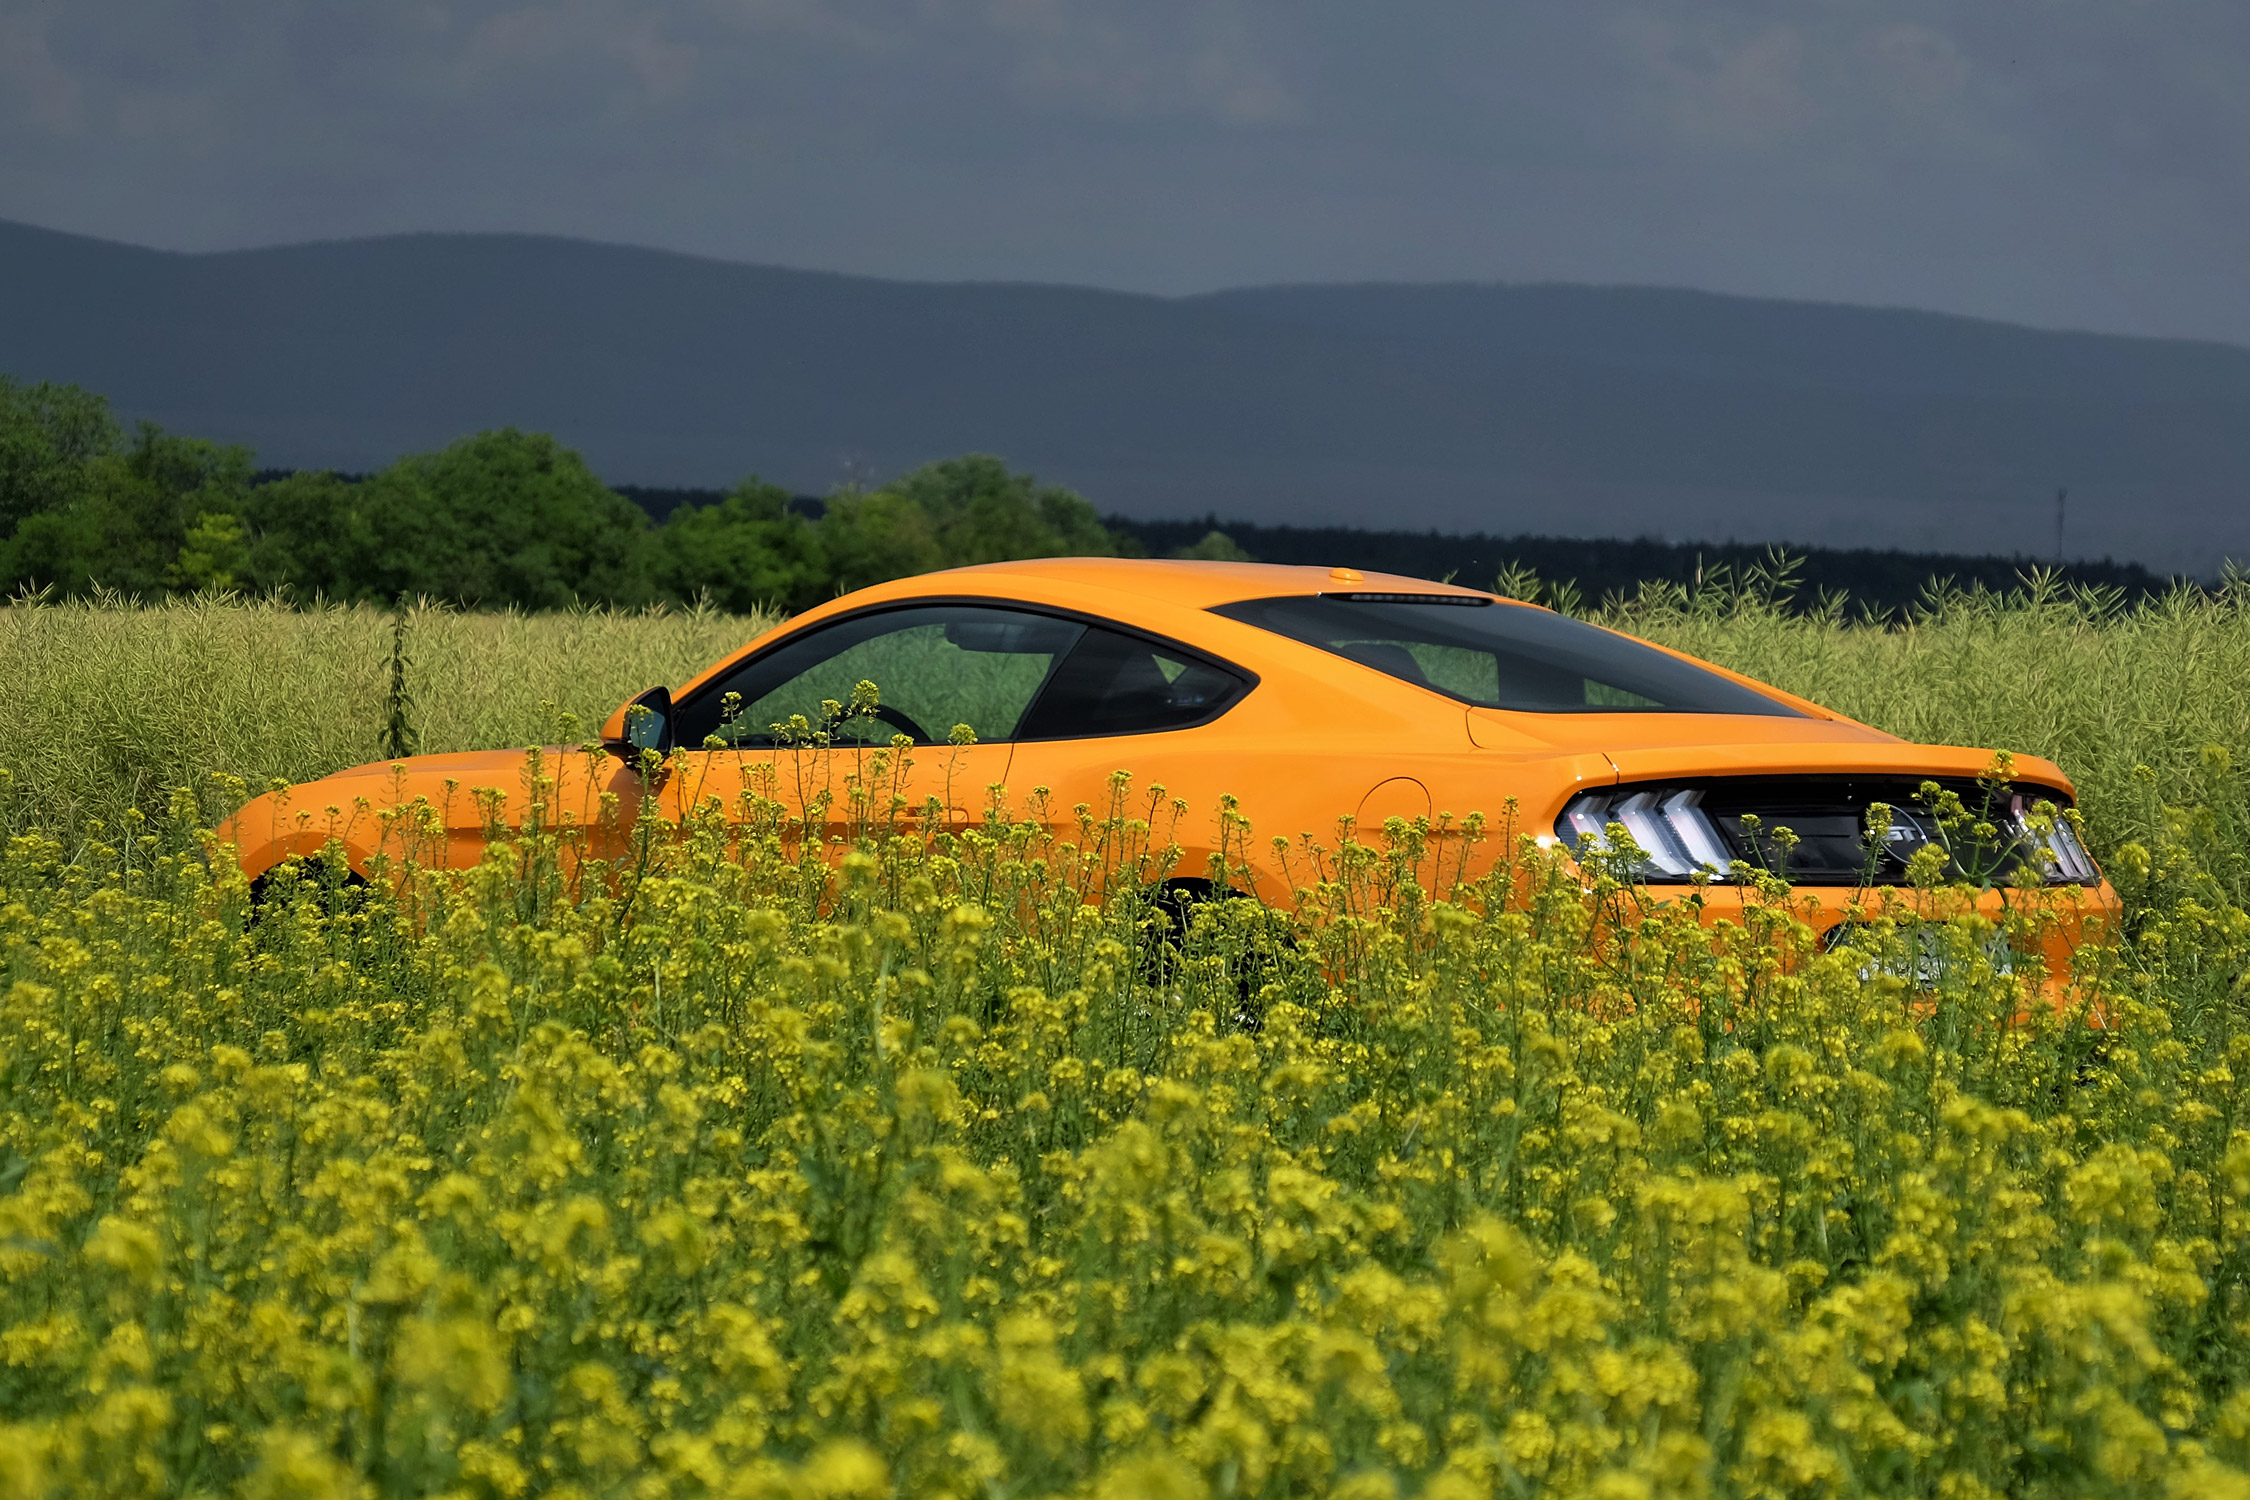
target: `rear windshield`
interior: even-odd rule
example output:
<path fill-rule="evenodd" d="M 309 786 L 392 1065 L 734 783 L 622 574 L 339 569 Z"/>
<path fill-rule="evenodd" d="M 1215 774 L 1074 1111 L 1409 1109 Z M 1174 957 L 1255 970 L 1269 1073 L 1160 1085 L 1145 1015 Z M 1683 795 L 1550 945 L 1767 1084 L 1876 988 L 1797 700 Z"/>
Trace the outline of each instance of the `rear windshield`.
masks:
<path fill-rule="evenodd" d="M 1609 631 L 1540 608 L 1448 595 L 1324 595 L 1264 599 L 1217 606 L 1212 612 L 1292 638 L 1476 706 L 1542 713 L 1658 712 L 1799 717 L 1799 711 L 1723 676 Z"/>

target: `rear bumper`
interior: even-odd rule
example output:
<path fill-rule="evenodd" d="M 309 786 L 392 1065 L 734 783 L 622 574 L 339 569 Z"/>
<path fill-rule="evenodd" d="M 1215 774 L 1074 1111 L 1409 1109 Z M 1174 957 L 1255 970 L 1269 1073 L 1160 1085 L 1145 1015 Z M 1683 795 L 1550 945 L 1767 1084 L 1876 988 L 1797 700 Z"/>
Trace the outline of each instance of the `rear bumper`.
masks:
<path fill-rule="evenodd" d="M 2122 916 L 2122 902 L 2107 880 L 2095 885 L 2056 885 L 2034 890 L 1997 889 L 1971 893 L 1955 888 L 1925 891 L 1907 887 L 1794 887 L 1782 898 L 1768 899 L 1741 885 L 1713 885 L 1697 890 L 1673 886 L 1641 887 L 1658 904 L 1695 900 L 1702 923 L 1746 922 L 1753 910 L 1779 912 L 1810 927 L 1825 947 L 1842 941 L 1851 925 L 1892 922 L 1951 923 L 1971 914 L 1991 924 L 1985 943 L 1996 959 L 2032 979 L 2055 1002 L 2094 977 L 2093 953 L 2115 939 Z"/>

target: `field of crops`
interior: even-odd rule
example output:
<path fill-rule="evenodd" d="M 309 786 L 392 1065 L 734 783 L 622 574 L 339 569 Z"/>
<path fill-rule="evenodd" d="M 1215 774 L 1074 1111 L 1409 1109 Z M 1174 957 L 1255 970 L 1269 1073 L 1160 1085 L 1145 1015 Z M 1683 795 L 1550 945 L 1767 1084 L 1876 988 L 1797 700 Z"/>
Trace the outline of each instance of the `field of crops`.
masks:
<path fill-rule="evenodd" d="M 396 615 L 364 606 L 313 609 L 180 597 L 146 609 L 74 601 L 0 608 L 0 680 L 10 684 L 11 725 L 0 751 L 11 784 L 0 792 L 0 829 L 75 829 L 89 817 L 113 826 L 126 809 L 160 812 L 178 787 L 189 786 L 213 821 L 230 809 L 212 778 L 221 774 L 260 791 L 275 779 L 299 781 L 385 756 L 396 657 L 403 657 L 406 718 L 419 748 L 428 752 L 573 741 L 587 737 L 623 699 L 659 681 L 677 683 L 766 629 L 772 620 L 692 611 L 605 611 L 536 615 L 410 609 L 401 639 Z"/>
<path fill-rule="evenodd" d="M 2250 1047 L 2241 757 L 2250 753 L 2250 601 L 2226 594 L 2120 612 L 2084 598 L 1956 602 L 1908 628 L 1858 628 L 1741 599 L 1643 599 L 1626 623 L 1908 734 L 2050 754 L 2072 772 L 2131 921 L 2057 1007 L 2038 1002 L 2033 910 L 1996 932 L 1934 889 L 1900 892 L 1848 947 L 1820 953 L 1776 887 L 1743 926 L 1711 930 L 1613 880 L 1562 876 L 1524 847 L 1484 881 L 1456 883 L 1412 832 L 1344 853 L 1293 910 L 1204 906 L 1180 934 L 1136 895 L 1165 866 L 1170 814 L 1131 790 L 1064 844 L 1004 822 L 958 837 L 895 839 L 874 819 L 841 862 L 799 859 L 780 825 L 676 830 L 615 882 L 566 880 L 553 840 L 534 836 L 458 879 L 343 891 L 316 869 L 252 920 L 247 890 L 196 832 L 229 786 L 374 756 L 398 709 L 389 616 L 210 604 L 0 610 L 0 662 L 21 710 L 0 755 L 11 827 L 0 887 L 0 1495 L 1199 1496 L 2250 1496 Z M 472 618 L 423 612 L 404 638 L 414 730 L 431 749 L 558 738 L 650 680 L 678 680 L 756 627 L 706 615 Z"/>

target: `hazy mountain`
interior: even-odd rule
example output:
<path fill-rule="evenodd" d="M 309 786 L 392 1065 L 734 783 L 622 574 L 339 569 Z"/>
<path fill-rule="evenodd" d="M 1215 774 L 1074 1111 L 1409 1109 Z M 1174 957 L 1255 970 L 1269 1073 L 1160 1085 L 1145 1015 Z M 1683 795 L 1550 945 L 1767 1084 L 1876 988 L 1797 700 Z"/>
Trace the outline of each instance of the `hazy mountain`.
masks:
<path fill-rule="evenodd" d="M 1568 534 L 1760 539 L 2048 556 L 2054 550 L 2054 490 L 2069 487 L 2067 551 L 2201 570 L 2250 551 L 2250 350 L 2223 345 L 2049 332 L 1948 316 L 1634 288 L 1376 285 L 1248 289 L 1175 300 L 1052 286 L 906 283 L 718 262 L 662 252 L 518 235 L 418 235 L 206 255 L 175 255 L 0 223 L 0 372 L 78 382 L 108 394 L 125 414 L 255 446 L 264 463 L 365 469 L 482 427 L 512 424 L 555 431 L 619 483 L 719 485 L 752 471 L 808 492 L 969 450 L 993 451 L 1131 515 L 1223 513 L 1267 521 Z"/>

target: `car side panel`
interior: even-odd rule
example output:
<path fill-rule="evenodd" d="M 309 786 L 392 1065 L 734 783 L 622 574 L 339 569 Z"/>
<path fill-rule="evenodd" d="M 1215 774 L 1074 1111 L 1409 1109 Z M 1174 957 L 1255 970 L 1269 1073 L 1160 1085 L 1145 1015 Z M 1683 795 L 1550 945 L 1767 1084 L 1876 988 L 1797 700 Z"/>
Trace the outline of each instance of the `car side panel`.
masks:
<path fill-rule="evenodd" d="M 1246 865 L 1261 895 L 1277 900 L 1317 872 L 1309 864 L 1345 836 L 1340 820 L 1352 818 L 1370 794 L 1395 781 L 1410 780 L 1426 790 L 1426 807 L 1458 826 L 1465 814 L 1482 811 L 1494 833 L 1503 828 L 1513 798 L 1518 831 L 1546 831 L 1566 800 L 1586 784 L 1610 784 L 1615 774 L 1605 757 L 1581 754 L 1515 759 L 1460 748 L 1403 755 L 1396 746 L 1368 745 L 1348 749 L 1312 743 L 1249 746 L 1230 735 L 1188 731 L 1170 734 L 1032 743 L 1019 745 L 1010 776 L 1011 804 L 1020 815 L 1038 802 L 1057 837 L 1075 838 L 1078 805 L 1100 819 L 1111 809 L 1117 772 L 1128 773 L 1120 811 L 1151 820 L 1155 842 L 1175 841 L 1182 851 L 1174 875 L 1203 877 L 1212 858 L 1224 852 L 1229 866 Z M 1382 839 L 1379 825 L 1355 829 L 1362 843 Z M 1484 859 L 1497 858 L 1500 845 L 1490 840 Z"/>

